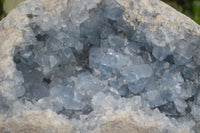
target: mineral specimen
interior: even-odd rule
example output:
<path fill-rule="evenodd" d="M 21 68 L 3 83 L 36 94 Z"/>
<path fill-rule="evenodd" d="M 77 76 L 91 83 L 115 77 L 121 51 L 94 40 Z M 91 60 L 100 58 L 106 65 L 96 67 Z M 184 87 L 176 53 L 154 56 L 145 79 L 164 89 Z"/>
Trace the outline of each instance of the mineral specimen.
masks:
<path fill-rule="evenodd" d="M 7 17 L 0 22 L 0 133 L 26 133 L 136 133 L 199 133 L 200 113 L 200 94 L 199 90 L 200 60 L 200 26 L 185 16 L 158 0 L 61 0 L 27 0 L 9 13 Z"/>

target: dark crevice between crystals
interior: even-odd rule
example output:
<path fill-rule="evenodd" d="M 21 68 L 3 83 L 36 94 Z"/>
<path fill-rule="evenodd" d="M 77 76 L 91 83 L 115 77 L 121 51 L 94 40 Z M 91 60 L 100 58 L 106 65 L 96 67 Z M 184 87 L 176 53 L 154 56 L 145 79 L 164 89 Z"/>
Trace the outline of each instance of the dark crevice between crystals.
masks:
<path fill-rule="evenodd" d="M 165 62 L 169 62 L 171 64 L 175 64 L 173 55 L 168 55 L 164 60 Z"/>
<path fill-rule="evenodd" d="M 195 97 L 197 97 L 197 93 L 196 95 L 194 95 L 185 100 L 185 101 L 188 105 L 187 109 L 186 107 L 186 112 L 187 114 L 191 112 L 191 105 L 192 107 L 194 100 L 195 102 Z"/>
<path fill-rule="evenodd" d="M 77 110 L 67 109 L 63 108 L 62 110 L 58 112 L 58 114 L 62 114 L 66 116 L 67 116 L 68 119 L 80 119 L 80 115 L 87 115 L 93 111 L 93 110 L 89 105 L 85 105 L 87 106 L 83 106 L 85 107 L 81 110 Z"/>
<path fill-rule="evenodd" d="M 193 102 L 195 100 L 195 96 L 194 95 L 185 100 L 187 102 Z"/>
<path fill-rule="evenodd" d="M 44 77 L 43 79 L 43 83 L 44 82 L 48 84 L 50 84 L 52 80 L 53 79 L 47 78 Z"/>
<path fill-rule="evenodd" d="M 166 116 L 176 118 L 182 117 L 182 115 L 177 111 L 175 106 L 173 102 L 168 102 L 167 104 L 159 106 L 158 108 L 163 114 L 164 112 Z"/>
<path fill-rule="evenodd" d="M 49 35 L 47 34 L 38 34 L 34 37 L 38 40 L 36 41 L 46 42 L 49 37 Z"/>
<path fill-rule="evenodd" d="M 89 51 L 92 46 L 92 45 L 87 46 L 86 44 L 85 47 L 84 46 L 83 51 L 80 52 L 82 53 L 77 52 L 76 50 L 72 49 L 72 51 L 75 57 L 77 62 L 77 66 L 80 66 L 84 69 L 78 72 L 81 72 L 88 71 L 92 73 L 92 69 L 90 68 L 89 67 Z"/>

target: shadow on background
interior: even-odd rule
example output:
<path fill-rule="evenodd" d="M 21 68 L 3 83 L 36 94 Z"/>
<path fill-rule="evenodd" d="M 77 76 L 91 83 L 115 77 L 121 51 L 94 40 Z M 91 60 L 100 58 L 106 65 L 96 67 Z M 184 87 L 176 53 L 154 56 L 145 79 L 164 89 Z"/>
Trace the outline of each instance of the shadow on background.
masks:
<path fill-rule="evenodd" d="M 200 0 L 161 0 L 173 7 L 177 10 L 185 14 L 191 18 L 199 24 L 200 24 Z M 8 12 L 17 6 L 20 2 L 24 1 L 26 0 L 0 0 L 0 20 L 4 17 L 5 17 Z"/>

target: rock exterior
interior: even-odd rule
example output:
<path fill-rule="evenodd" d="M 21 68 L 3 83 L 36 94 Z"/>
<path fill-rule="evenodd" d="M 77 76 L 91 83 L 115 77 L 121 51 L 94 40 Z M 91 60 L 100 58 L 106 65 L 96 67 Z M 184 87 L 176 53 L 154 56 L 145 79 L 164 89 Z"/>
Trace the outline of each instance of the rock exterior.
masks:
<path fill-rule="evenodd" d="M 200 26 L 190 19 L 162 2 L 158 0 L 27 0 L 10 12 L 7 17 L 0 21 L 0 133 L 126 133 L 200 133 L 200 94 L 199 90 L 200 60 Z"/>

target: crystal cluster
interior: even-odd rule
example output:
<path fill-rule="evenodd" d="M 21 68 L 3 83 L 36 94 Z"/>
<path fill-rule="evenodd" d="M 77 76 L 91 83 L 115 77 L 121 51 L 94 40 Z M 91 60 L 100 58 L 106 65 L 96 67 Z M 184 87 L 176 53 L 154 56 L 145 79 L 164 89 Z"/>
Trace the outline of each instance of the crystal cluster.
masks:
<path fill-rule="evenodd" d="M 134 120 L 145 117 L 150 121 L 157 121 L 162 129 L 150 127 L 153 132 L 168 132 L 173 133 L 184 127 L 189 128 L 183 132 L 199 132 L 200 116 L 199 69 L 200 60 L 199 49 L 200 36 L 191 35 L 189 30 L 183 38 L 178 34 L 174 34 L 166 28 L 162 28 L 162 25 L 153 32 L 147 22 L 139 22 L 133 21 L 137 28 L 134 29 L 132 24 L 126 21 L 123 15 L 127 9 L 124 5 L 120 4 L 120 0 L 74 0 L 70 1 L 66 1 L 63 10 L 58 13 L 46 14 L 41 12 L 52 9 L 39 8 L 36 2 L 30 1 L 24 4 L 31 7 L 24 11 L 29 22 L 25 27 L 23 31 L 23 43 L 18 44 L 15 48 L 13 56 L 13 61 L 17 69 L 14 89 L 17 90 L 15 94 L 11 87 L 7 89 L 4 93 L 0 91 L 0 113 L 5 115 L 7 111 L 11 116 L 18 112 L 37 110 L 41 111 L 50 110 L 66 118 L 70 123 L 76 125 L 72 132 L 95 132 L 97 128 L 104 127 L 100 132 L 102 133 L 111 131 L 110 129 L 101 125 L 104 117 L 110 117 L 115 114 L 124 114 L 121 112 L 137 112 L 139 116 L 131 116 Z M 148 132 L 145 130 L 132 128 L 131 130 L 137 132 Z M 134 8 L 134 2 L 129 2 L 130 8 Z M 13 129 L 3 127 L 5 131 Z M 127 130 L 120 129 L 121 133 Z M 143 126 L 139 124 L 135 122 L 137 126 Z M 177 37 L 181 38 L 177 41 Z"/>

